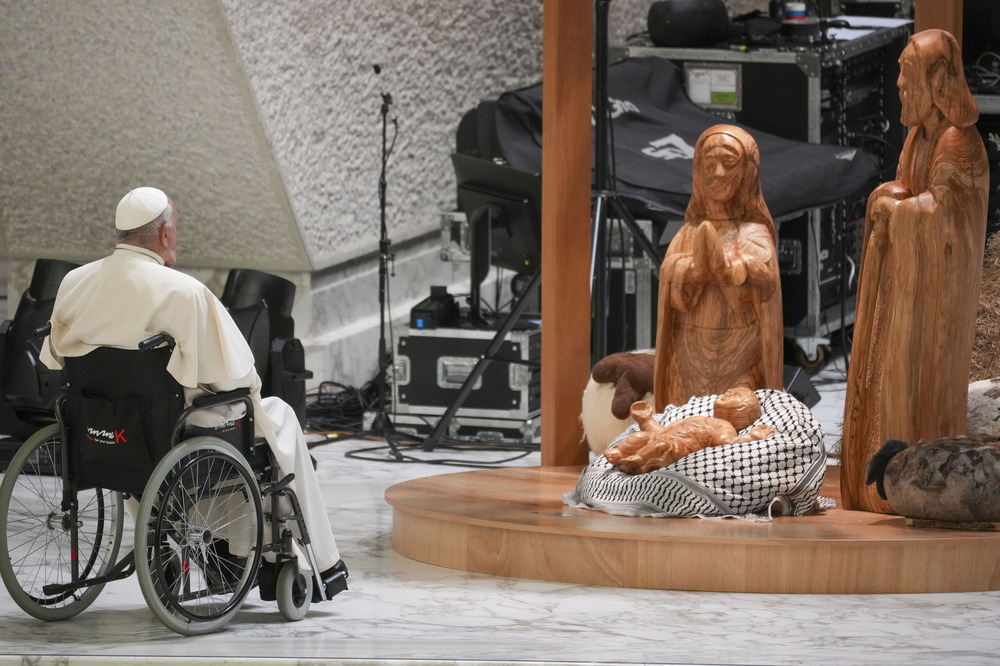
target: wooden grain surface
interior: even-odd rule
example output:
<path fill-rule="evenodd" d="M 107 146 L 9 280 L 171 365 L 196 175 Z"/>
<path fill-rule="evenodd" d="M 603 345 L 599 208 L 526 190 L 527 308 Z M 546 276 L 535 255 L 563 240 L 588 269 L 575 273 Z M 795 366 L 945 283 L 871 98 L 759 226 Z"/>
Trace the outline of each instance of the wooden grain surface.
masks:
<path fill-rule="evenodd" d="M 969 374 L 979 298 L 990 184 L 989 162 L 982 138 L 974 126 L 979 112 L 964 78 L 959 44 L 946 32 L 934 29 L 915 33 L 900 57 L 901 122 L 911 128 L 901 151 L 896 179 L 877 186 L 868 198 L 862 244 L 852 354 L 847 383 L 842 441 L 843 493 L 846 507 L 888 514 L 892 509 L 865 482 L 869 461 L 888 439 L 913 443 L 966 434 Z"/>
<path fill-rule="evenodd" d="M 783 593 L 901 593 L 1000 590 L 1000 533 L 909 528 L 902 517 L 839 509 L 798 517 L 777 517 L 771 523 L 753 523 L 735 519 L 670 519 L 624 517 L 568 507 L 562 503 L 562 494 L 574 488 L 580 467 L 537 467 L 471 471 L 423 478 L 391 486 L 385 496 L 394 509 L 393 546 L 399 554 L 430 564 L 493 575 L 584 584 L 663 589 Z M 839 500 L 838 467 L 830 467 L 821 495 Z"/>
<path fill-rule="evenodd" d="M 783 389 L 783 359 L 782 306 L 774 224 L 762 195 L 759 175 L 760 157 L 755 139 L 742 128 L 721 123 L 705 130 L 695 145 L 692 170 L 692 195 L 685 213 L 685 222 L 670 243 L 660 268 L 654 377 L 655 412 L 662 413 L 668 404 L 682 405 L 695 396 L 718 394 L 735 387 Z"/>
<path fill-rule="evenodd" d="M 916 0 L 914 16 L 915 21 L 914 32 L 935 28 L 946 30 L 952 34 L 961 45 L 963 37 L 963 10 L 964 4 L 963 0 Z"/>
<path fill-rule="evenodd" d="M 571 465 L 586 463 L 589 450 L 582 439 L 582 429 L 579 419 L 580 397 L 588 381 L 590 365 L 590 290 L 589 285 L 591 173 L 591 86 L 592 20 L 590 11 L 582 11 L 578 0 L 544 0 L 543 86 L 542 207 L 542 254 L 541 309 L 545 324 L 541 344 L 541 394 L 542 464 Z"/>

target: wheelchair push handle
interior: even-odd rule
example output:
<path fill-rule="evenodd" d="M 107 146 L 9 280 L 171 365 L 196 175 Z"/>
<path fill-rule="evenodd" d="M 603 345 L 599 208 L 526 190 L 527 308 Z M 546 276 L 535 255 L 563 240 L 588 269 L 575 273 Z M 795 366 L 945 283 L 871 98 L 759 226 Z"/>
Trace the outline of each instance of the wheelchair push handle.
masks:
<path fill-rule="evenodd" d="M 145 351 L 159 347 L 165 343 L 172 349 L 176 343 L 173 337 L 166 333 L 158 333 L 138 343 L 138 347 L 139 351 Z"/>
<path fill-rule="evenodd" d="M 175 346 L 175 341 L 173 337 L 166 333 L 158 333 L 138 343 L 138 347 L 139 351 L 146 351 L 160 346 L 165 343 L 171 348 Z M 42 326 L 37 328 L 32 331 L 33 337 L 39 340 L 43 339 L 51 333 L 51 322 L 47 322 Z"/>

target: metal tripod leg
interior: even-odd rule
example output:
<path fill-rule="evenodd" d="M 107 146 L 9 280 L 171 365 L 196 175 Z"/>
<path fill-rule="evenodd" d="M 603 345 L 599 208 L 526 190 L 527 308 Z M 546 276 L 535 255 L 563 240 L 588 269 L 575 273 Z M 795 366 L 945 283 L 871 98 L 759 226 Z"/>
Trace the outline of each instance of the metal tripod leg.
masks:
<path fill-rule="evenodd" d="M 633 239 L 638 242 L 655 267 L 659 267 L 662 259 L 651 242 L 638 226 L 633 216 L 618 196 L 612 192 L 598 192 L 594 199 L 593 206 L 592 273 L 591 277 L 592 291 L 592 309 L 594 321 L 591 364 L 595 364 L 607 355 L 607 319 L 609 312 L 609 299 L 607 283 L 607 257 L 608 230 L 607 223 L 609 219 L 618 219 L 625 225 Z"/>
<path fill-rule="evenodd" d="M 424 451 L 432 451 L 447 429 L 456 414 L 486 369 L 488 363 L 494 360 L 494 356 L 514 326 L 518 322 L 528 303 L 530 296 L 537 292 L 540 282 L 540 269 L 537 269 L 525 289 L 515 302 L 483 354 L 461 386 L 457 395 L 441 417 L 433 430 L 424 441 L 422 446 Z"/>

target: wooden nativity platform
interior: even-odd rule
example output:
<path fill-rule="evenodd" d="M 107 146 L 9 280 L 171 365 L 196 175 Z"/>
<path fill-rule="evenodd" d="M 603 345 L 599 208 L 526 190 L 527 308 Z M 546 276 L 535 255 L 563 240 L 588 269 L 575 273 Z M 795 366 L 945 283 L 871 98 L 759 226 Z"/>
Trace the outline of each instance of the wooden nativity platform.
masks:
<path fill-rule="evenodd" d="M 449 568 L 501 576 L 593 585 L 682 590 L 774 593 L 847 594 L 963 592 L 1000 589 L 1000 532 L 968 531 L 907 527 L 902 517 L 840 509 L 839 466 L 830 466 L 820 495 L 837 500 L 838 508 L 800 517 L 776 517 L 771 523 L 753 523 L 735 519 L 673 519 L 624 517 L 568 507 L 561 501 L 564 493 L 574 488 L 581 467 L 536 467 L 481 470 L 433 476 L 396 484 L 386 490 L 386 499 L 394 509 L 393 544 L 397 553 L 415 560 Z"/>

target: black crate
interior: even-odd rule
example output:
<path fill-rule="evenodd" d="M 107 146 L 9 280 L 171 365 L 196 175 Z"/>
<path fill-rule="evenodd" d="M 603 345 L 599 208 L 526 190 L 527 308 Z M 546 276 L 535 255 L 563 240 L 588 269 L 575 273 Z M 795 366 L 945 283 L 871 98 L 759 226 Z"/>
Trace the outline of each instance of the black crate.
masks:
<path fill-rule="evenodd" d="M 409 329 L 409 335 L 400 337 L 396 346 L 394 361 L 393 410 L 395 414 L 441 416 L 455 400 L 463 384 L 494 338 L 495 331 L 484 329 L 439 328 L 435 329 Z M 540 378 L 541 330 L 510 332 L 455 416 L 515 420 L 530 420 L 540 413 Z"/>

